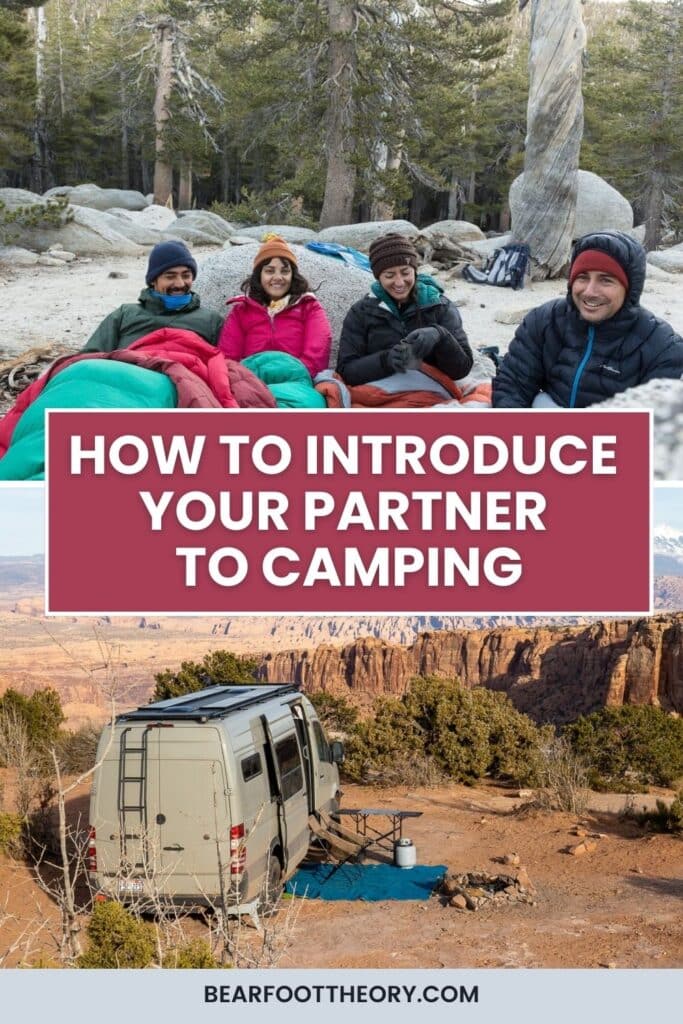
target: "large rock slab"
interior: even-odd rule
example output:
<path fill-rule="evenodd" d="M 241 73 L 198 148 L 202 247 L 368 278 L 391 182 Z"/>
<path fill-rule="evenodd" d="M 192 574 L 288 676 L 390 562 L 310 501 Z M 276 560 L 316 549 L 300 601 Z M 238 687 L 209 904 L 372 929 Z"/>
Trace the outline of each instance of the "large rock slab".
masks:
<path fill-rule="evenodd" d="M 511 243 L 512 234 L 507 233 L 496 237 L 484 238 L 483 240 L 468 242 L 467 247 L 483 258 L 487 258 L 492 255 L 495 250 Z"/>
<path fill-rule="evenodd" d="M 37 253 L 17 246 L 7 245 L 9 246 L 0 246 L 0 264 L 9 267 L 26 267 L 35 265 L 39 257 Z"/>
<path fill-rule="evenodd" d="M 42 225 L 27 227 L 18 224 L 12 225 L 11 240 L 14 244 L 36 251 L 42 252 L 56 245 L 76 254 L 89 256 L 140 255 L 144 250 L 116 229 L 110 221 L 118 225 L 116 218 L 106 218 L 98 211 L 87 208 L 71 207 L 72 220 L 60 226 Z M 10 210 L 20 206 L 47 207 L 47 201 L 23 190 L 0 189 L 0 200 L 4 201 Z"/>
<path fill-rule="evenodd" d="M 141 223 L 136 219 L 114 214 L 110 212 L 86 208 L 79 208 L 88 213 L 90 222 L 119 233 L 137 245 L 146 246 L 152 246 L 163 240 L 164 236 L 161 231 L 155 230 Z"/>
<path fill-rule="evenodd" d="M 15 188 L 0 188 L 0 201 L 5 205 L 8 210 L 13 210 L 22 206 L 33 205 L 34 203 L 42 201 L 42 197 L 28 190 Z"/>
<path fill-rule="evenodd" d="M 39 257 L 38 253 L 19 247 L 10 245 L 8 246 L 0 246 L 0 264 L 7 267 L 26 267 L 35 265 Z"/>
<path fill-rule="evenodd" d="M 177 220 L 167 225 L 166 230 L 172 232 L 177 224 L 197 230 L 216 238 L 218 242 L 223 243 L 236 232 L 235 227 L 217 214 L 206 210 L 194 210 L 179 213 Z"/>
<path fill-rule="evenodd" d="M 468 242 L 486 240 L 484 232 L 476 225 L 466 221 L 449 219 L 434 223 L 421 230 L 421 234 L 426 235 L 430 237 L 435 234 L 443 234 L 450 240 L 458 244 Z"/>
<path fill-rule="evenodd" d="M 290 243 L 303 244 L 314 239 L 318 238 L 318 233 L 308 228 L 289 225 L 257 225 L 248 227 L 239 227 L 239 236 L 252 238 L 260 242 L 268 234 L 276 234 L 280 236 Z"/>
<path fill-rule="evenodd" d="M 377 238 L 388 233 L 397 233 L 415 238 L 419 233 L 419 229 L 413 224 L 405 220 L 398 219 L 385 221 L 375 221 L 346 225 L 334 226 L 323 229 L 318 234 L 318 240 L 327 241 L 349 246 L 361 251 L 367 252 L 371 243 Z"/>
<path fill-rule="evenodd" d="M 578 238 L 587 233 L 604 230 L 614 230 L 629 231 L 634 228 L 633 213 L 630 203 L 615 189 L 599 176 L 591 172 L 579 170 L 576 217 L 573 237 Z M 523 178 L 523 174 L 515 179 L 510 187 L 509 200 L 513 229 L 515 224 L 515 218 L 519 215 Z"/>
<path fill-rule="evenodd" d="M 58 186 L 45 193 L 45 198 L 56 195 L 66 195 L 71 204 L 103 211 L 116 207 L 134 211 L 143 209 L 149 204 L 147 199 L 140 191 L 109 188 L 102 189 L 94 183 L 89 183 L 73 187 Z"/>
<path fill-rule="evenodd" d="M 176 221 L 176 215 L 174 211 L 168 207 L 157 204 L 151 204 L 141 211 L 126 211 L 116 210 L 117 214 L 125 212 L 128 218 L 134 221 L 139 225 L 154 230 L 163 231 L 172 223 Z"/>
<path fill-rule="evenodd" d="M 654 475 L 656 479 L 669 480 L 683 480 L 683 381 L 672 379 L 657 379 L 637 387 L 631 388 L 592 408 L 617 410 L 632 409 L 645 409 L 652 410 L 654 415 Z"/>
<path fill-rule="evenodd" d="M 648 263 L 660 269 L 672 274 L 678 274 L 683 273 L 683 243 L 664 250 L 649 252 L 647 256 Z"/>
<path fill-rule="evenodd" d="M 373 280 L 369 273 L 346 265 L 341 261 L 312 252 L 298 245 L 293 245 L 299 268 L 325 309 L 332 327 L 333 337 L 333 348 L 330 365 L 334 367 L 343 319 L 351 305 L 367 293 Z M 218 253 L 207 256 L 201 263 L 195 289 L 200 294 L 202 303 L 224 315 L 226 300 L 240 292 L 242 282 L 251 275 L 253 260 L 258 248 L 254 245 L 229 246 Z"/>
<path fill-rule="evenodd" d="M 676 273 L 666 271 L 650 262 L 648 258 L 647 267 L 647 278 L 648 282 L 653 281 L 667 282 L 673 284 L 679 283 L 677 281 Z"/>
<path fill-rule="evenodd" d="M 183 223 L 181 219 L 176 219 L 162 233 L 162 239 L 167 240 L 180 240 L 191 246 L 196 245 L 221 246 L 225 243 L 214 234 L 209 234 L 205 231 L 193 226 L 191 223 Z"/>

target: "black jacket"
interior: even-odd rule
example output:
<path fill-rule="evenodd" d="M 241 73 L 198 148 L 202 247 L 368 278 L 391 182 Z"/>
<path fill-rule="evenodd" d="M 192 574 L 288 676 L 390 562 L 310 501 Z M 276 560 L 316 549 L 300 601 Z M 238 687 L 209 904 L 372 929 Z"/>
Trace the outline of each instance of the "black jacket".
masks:
<path fill-rule="evenodd" d="M 441 336 L 435 348 L 425 362 L 436 367 L 452 379 L 457 380 L 467 375 L 472 367 L 473 358 L 457 307 L 441 294 L 438 301 L 418 307 L 414 305 L 408 306 L 399 316 L 375 295 L 370 294 L 354 304 L 346 315 L 342 328 L 336 369 L 348 385 L 364 384 L 392 374 L 387 361 L 388 351 L 412 331 L 425 326 L 438 326 Z"/>
<path fill-rule="evenodd" d="M 646 253 L 640 244 L 621 232 L 602 232 L 582 237 L 573 250 L 572 260 L 586 249 L 599 249 L 616 258 L 627 271 L 630 284 L 623 307 L 608 320 L 592 325 L 581 318 L 569 292 L 566 298 L 551 301 L 531 311 L 518 328 L 493 382 L 493 406 L 499 408 L 528 408 L 539 391 L 544 391 L 559 405 L 565 407 L 584 407 L 604 400 L 624 390 L 656 378 L 680 378 L 683 374 L 683 342 L 670 325 L 639 305 L 645 278 Z"/>

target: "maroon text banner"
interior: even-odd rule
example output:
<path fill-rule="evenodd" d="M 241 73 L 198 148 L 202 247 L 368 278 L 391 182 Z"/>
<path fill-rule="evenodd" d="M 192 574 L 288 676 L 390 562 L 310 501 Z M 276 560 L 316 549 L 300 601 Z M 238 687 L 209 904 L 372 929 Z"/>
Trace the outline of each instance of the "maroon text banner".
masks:
<path fill-rule="evenodd" d="M 254 411 L 58 411 L 48 412 L 48 557 L 47 610 L 51 613 L 453 613 L 474 614 L 649 613 L 651 603 L 650 514 L 650 420 L 648 412 L 472 412 Z"/>

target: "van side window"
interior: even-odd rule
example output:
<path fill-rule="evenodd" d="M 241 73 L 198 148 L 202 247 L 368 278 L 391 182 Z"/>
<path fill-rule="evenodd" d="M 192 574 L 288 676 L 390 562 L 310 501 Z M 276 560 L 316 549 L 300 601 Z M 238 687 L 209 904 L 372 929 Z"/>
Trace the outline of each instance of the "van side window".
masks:
<path fill-rule="evenodd" d="M 244 758 L 241 762 L 241 771 L 245 782 L 261 774 L 262 770 L 260 755 L 256 753 Z"/>
<path fill-rule="evenodd" d="M 283 799 L 286 800 L 303 788 L 303 775 L 299 750 L 296 738 L 293 734 L 277 743 L 275 749 L 280 772 Z"/>
<path fill-rule="evenodd" d="M 320 724 L 318 721 L 313 721 L 313 729 L 320 762 L 331 762 L 331 758 L 329 746 Z"/>

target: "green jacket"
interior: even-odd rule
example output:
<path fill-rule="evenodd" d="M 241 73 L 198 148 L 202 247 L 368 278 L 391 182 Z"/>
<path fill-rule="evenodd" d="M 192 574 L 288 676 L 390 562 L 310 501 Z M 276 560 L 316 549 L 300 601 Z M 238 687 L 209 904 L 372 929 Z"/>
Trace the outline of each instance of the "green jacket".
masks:
<path fill-rule="evenodd" d="M 175 311 L 166 310 L 161 300 L 154 296 L 148 287 L 141 292 L 137 303 L 123 304 L 103 320 L 89 339 L 82 351 L 110 351 L 126 348 L 138 339 L 160 328 L 169 327 L 194 331 L 208 342 L 216 346 L 224 318 L 213 310 L 201 309 L 199 296 L 193 292 L 191 301 L 185 308 Z"/>

